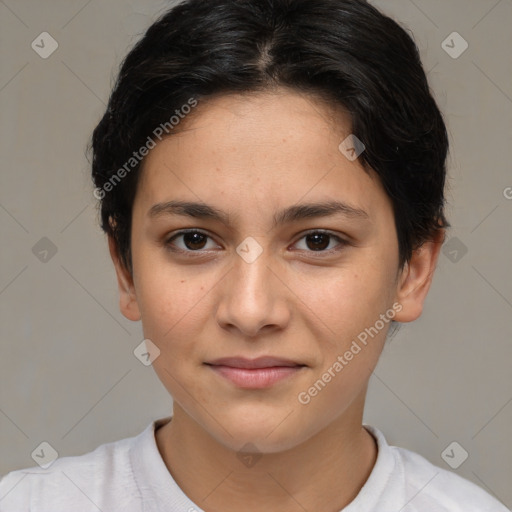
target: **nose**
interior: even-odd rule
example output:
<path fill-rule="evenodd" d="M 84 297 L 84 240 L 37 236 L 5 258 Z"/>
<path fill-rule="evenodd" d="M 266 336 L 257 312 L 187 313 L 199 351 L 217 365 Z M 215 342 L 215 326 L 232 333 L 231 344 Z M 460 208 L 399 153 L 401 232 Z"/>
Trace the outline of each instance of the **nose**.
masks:
<path fill-rule="evenodd" d="M 268 250 L 264 250 L 253 262 L 247 261 L 237 254 L 235 255 L 233 267 L 223 280 L 219 290 L 219 300 L 216 312 L 216 320 L 223 329 L 233 331 L 237 330 L 243 337 L 252 338 L 258 337 L 263 331 L 268 332 L 285 328 L 290 318 L 290 303 L 288 289 L 282 282 L 279 270 Z"/>

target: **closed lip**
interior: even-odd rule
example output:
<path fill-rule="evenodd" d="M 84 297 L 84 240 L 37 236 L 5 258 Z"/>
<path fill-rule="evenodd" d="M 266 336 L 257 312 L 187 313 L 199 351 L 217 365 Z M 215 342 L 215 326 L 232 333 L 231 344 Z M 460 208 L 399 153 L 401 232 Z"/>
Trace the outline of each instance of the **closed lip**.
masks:
<path fill-rule="evenodd" d="M 268 356 L 263 356 L 253 359 L 241 357 L 229 357 L 221 358 L 206 362 L 205 364 L 213 366 L 225 366 L 234 368 L 253 369 L 258 369 L 276 367 L 302 367 L 306 365 L 284 358 Z"/>

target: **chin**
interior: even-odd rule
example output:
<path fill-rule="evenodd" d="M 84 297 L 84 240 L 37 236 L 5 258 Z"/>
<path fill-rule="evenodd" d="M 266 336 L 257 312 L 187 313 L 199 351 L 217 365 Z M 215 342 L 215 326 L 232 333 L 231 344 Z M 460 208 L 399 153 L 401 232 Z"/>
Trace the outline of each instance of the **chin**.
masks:
<path fill-rule="evenodd" d="M 254 445 L 259 453 L 277 453 L 291 449 L 307 439 L 307 434 L 301 432 L 289 411 L 284 409 L 277 414 L 274 410 L 271 415 L 257 409 L 250 414 L 241 415 L 240 412 L 233 412 L 233 416 L 224 414 L 222 424 L 225 430 L 215 425 L 216 434 L 213 434 L 221 444 L 236 452 L 243 451 L 243 447 L 247 444 Z"/>

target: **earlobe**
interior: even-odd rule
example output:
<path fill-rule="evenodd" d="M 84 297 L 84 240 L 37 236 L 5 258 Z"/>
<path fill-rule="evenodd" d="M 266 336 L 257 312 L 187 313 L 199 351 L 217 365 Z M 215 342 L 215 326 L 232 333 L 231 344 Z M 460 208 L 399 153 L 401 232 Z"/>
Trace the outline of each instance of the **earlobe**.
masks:
<path fill-rule="evenodd" d="M 397 291 L 395 300 L 402 305 L 402 310 L 395 315 L 395 320 L 399 322 L 410 322 L 416 320 L 421 314 L 423 309 L 423 305 L 431 285 L 439 254 L 444 238 L 445 231 L 441 229 L 432 240 L 424 242 L 421 246 L 413 251 L 410 261 L 406 263 L 399 277 Z"/>
<path fill-rule="evenodd" d="M 113 238 L 109 236 L 108 241 L 110 254 L 114 265 L 117 277 L 119 293 L 120 297 L 119 298 L 120 310 L 123 315 L 130 320 L 137 321 L 141 319 L 141 315 L 136 296 L 135 289 L 133 282 L 133 278 L 130 272 L 120 260 L 116 244 Z"/>

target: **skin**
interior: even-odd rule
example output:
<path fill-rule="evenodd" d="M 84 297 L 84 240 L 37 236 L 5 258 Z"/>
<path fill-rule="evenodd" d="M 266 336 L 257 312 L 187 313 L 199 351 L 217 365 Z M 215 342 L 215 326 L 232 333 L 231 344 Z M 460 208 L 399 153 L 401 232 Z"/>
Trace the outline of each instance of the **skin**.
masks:
<path fill-rule="evenodd" d="M 365 172 L 358 160 L 349 161 L 337 147 L 350 133 L 350 119 L 341 110 L 334 112 L 318 99 L 283 89 L 258 94 L 217 96 L 201 103 L 181 126 L 182 130 L 159 143 L 146 157 L 134 204 L 132 232 L 133 275 L 121 265 L 113 240 L 109 247 L 117 273 L 122 314 L 133 321 L 142 320 L 144 333 L 161 351 L 152 366 L 174 400 L 173 420 L 156 431 L 156 442 L 166 466 L 185 493 L 204 510 L 211 512 L 278 510 L 286 512 L 309 510 L 339 511 L 355 498 L 374 467 L 377 451 L 374 439 L 361 425 L 368 381 L 382 351 L 389 322 L 368 343 L 307 405 L 299 402 L 297 396 L 311 387 L 350 346 L 357 336 L 398 303 L 401 309 L 393 319 L 405 323 L 419 318 L 431 282 L 443 235 L 423 244 L 401 270 L 398 266 L 398 244 L 391 202 L 373 171 Z M 264 389 L 241 389 L 215 373 L 204 363 L 220 357 L 239 356 L 254 358 L 263 355 L 285 357 L 306 366 L 292 376 Z M 273 214 L 292 205 L 336 199 L 365 212 L 367 219 L 340 215 L 302 219 L 273 227 Z M 229 226 L 216 220 L 164 214 L 151 218 L 149 211 L 156 204 L 174 200 L 204 202 L 226 212 Z M 263 251 L 256 260 L 248 264 L 235 250 L 248 237 L 255 239 Z M 236 455 L 246 443 L 254 444 L 258 460 L 249 467 Z M 180 229 L 196 228 L 209 236 L 198 240 L 181 236 L 166 244 Z M 305 231 L 326 230 L 334 236 L 321 238 L 319 251 Z"/>

